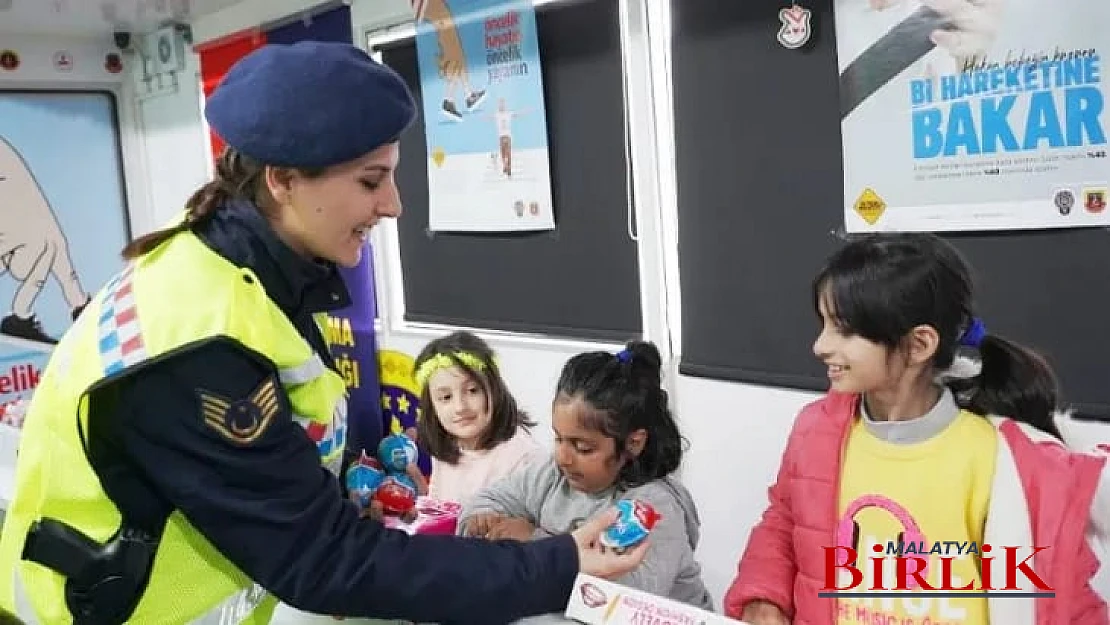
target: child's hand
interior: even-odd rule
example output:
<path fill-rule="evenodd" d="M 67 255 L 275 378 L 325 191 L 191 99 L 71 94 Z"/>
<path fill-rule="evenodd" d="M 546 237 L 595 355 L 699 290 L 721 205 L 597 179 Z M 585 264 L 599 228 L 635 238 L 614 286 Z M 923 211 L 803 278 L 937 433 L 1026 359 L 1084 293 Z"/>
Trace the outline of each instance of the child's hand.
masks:
<path fill-rule="evenodd" d="M 756 600 L 747 604 L 744 608 L 741 616 L 741 620 L 752 625 L 790 625 L 790 621 L 781 610 L 779 607 L 772 603 L 760 600 Z"/>
<path fill-rule="evenodd" d="M 519 518 L 502 518 L 492 526 L 486 536 L 489 540 L 504 539 L 509 539 L 524 542 L 529 541 L 532 537 L 535 530 L 535 526 L 527 520 Z"/>
<path fill-rule="evenodd" d="M 414 523 L 419 517 L 419 513 L 417 509 L 413 508 L 400 515 L 401 520 L 405 523 Z"/>
<path fill-rule="evenodd" d="M 498 523 L 506 518 L 505 516 L 497 513 L 483 513 L 472 516 L 466 520 L 466 526 L 464 532 L 466 536 L 483 538 L 487 537 L 492 528 Z"/>
<path fill-rule="evenodd" d="M 428 493 L 428 483 L 417 463 L 413 462 L 408 464 L 406 468 L 406 474 L 415 483 L 418 496 L 426 496 Z"/>

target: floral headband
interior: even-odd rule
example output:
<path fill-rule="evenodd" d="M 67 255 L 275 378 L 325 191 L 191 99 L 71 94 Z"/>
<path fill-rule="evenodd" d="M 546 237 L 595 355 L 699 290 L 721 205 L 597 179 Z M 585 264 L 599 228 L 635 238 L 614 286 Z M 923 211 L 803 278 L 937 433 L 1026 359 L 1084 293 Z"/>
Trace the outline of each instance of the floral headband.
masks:
<path fill-rule="evenodd" d="M 438 370 L 454 367 L 460 362 L 475 371 L 486 371 L 486 363 L 478 356 L 472 353 L 463 351 L 458 351 L 450 354 L 438 353 L 430 357 L 417 368 L 414 374 L 415 381 L 422 391 L 429 378 Z"/>

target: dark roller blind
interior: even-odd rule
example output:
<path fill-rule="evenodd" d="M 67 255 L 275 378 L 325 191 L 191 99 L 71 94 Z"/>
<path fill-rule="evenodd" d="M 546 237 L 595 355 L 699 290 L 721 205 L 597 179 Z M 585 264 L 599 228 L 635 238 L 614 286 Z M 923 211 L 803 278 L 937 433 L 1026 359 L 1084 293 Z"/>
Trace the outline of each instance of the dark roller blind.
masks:
<path fill-rule="evenodd" d="M 623 340 L 642 333 L 637 249 L 628 232 L 628 191 L 622 77 L 617 6 L 612 0 L 548 4 L 538 8 L 537 25 L 542 64 L 556 227 L 554 231 L 519 233 L 429 233 L 427 155 L 422 119 L 402 138 L 401 165 L 397 175 L 406 215 L 398 221 L 407 320 L 603 340 Z M 415 41 L 410 39 L 381 47 L 383 60 L 405 77 L 416 96 L 421 97 Z"/>
<path fill-rule="evenodd" d="M 814 38 L 805 50 L 786 50 L 775 41 L 779 3 L 685 0 L 672 2 L 675 32 L 673 37 L 683 352 L 680 370 L 688 375 L 814 390 L 828 386 L 822 368 L 810 352 L 818 328 L 809 285 L 825 259 L 841 242 L 830 233 L 843 227 L 842 161 L 836 50 L 831 0 L 813 0 L 805 4 L 814 12 Z M 1059 375 L 1064 400 L 1086 417 L 1110 418 L 1110 323 L 1110 233 L 1102 229 L 945 234 L 973 265 L 978 286 L 976 307 L 990 331 L 1030 346 L 1045 355 Z"/>

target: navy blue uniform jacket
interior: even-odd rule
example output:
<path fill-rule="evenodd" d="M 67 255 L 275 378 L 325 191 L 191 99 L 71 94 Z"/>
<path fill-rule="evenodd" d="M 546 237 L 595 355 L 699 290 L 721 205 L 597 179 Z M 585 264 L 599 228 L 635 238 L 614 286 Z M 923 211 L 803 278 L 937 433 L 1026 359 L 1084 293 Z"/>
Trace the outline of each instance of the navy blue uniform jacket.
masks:
<path fill-rule="evenodd" d="M 287 397 L 281 395 L 282 413 L 252 445 L 233 444 L 205 424 L 199 396 L 212 393 L 230 399 L 244 399 L 276 372 L 267 360 L 231 340 L 214 340 L 185 348 L 146 365 L 140 374 L 121 378 L 114 389 L 123 451 L 171 508 L 177 509 L 233 563 L 285 603 L 308 612 L 338 616 L 396 618 L 421 622 L 493 624 L 565 609 L 579 565 L 574 540 L 567 535 L 530 543 L 494 542 L 448 536 L 408 536 L 361 517 L 353 504 L 342 497 L 339 481 L 321 465 L 316 446 L 292 419 Z M 350 298 L 335 268 L 302 259 L 281 243 L 260 214 L 250 205 L 230 204 L 199 226 L 197 233 L 208 246 L 237 265 L 251 267 L 271 297 L 327 363 L 334 364 L 311 314 L 346 306 Z"/>

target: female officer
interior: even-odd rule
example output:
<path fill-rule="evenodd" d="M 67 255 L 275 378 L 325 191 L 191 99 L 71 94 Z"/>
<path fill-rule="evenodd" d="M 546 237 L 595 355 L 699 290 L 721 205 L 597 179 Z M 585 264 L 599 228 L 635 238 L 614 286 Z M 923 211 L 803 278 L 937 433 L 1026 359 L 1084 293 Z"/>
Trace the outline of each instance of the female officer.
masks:
<path fill-rule="evenodd" d="M 623 557 L 600 550 L 595 541 L 612 516 L 596 519 L 574 535 L 522 543 L 414 536 L 386 530 L 343 499 L 334 474 L 341 456 L 345 427 L 345 384 L 335 371 L 314 315 L 348 305 L 348 296 L 335 265 L 355 266 L 370 230 L 382 218 L 401 214 L 393 174 L 398 162 L 397 138 L 415 118 L 415 104 L 403 80 L 360 50 L 348 44 L 304 42 L 288 46 L 264 46 L 234 65 L 206 105 L 206 120 L 228 145 L 213 180 L 194 194 L 177 224 L 137 239 L 125 249 L 126 268 L 98 293 L 59 344 L 40 381 L 23 428 L 14 495 L 0 544 L 0 604 L 31 622 L 88 624 L 267 623 L 278 600 L 312 613 L 452 623 L 499 623 L 565 608 L 577 572 L 621 576 L 643 559 L 643 548 Z"/>

